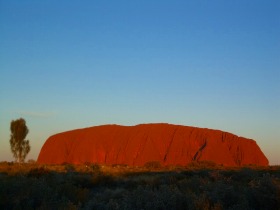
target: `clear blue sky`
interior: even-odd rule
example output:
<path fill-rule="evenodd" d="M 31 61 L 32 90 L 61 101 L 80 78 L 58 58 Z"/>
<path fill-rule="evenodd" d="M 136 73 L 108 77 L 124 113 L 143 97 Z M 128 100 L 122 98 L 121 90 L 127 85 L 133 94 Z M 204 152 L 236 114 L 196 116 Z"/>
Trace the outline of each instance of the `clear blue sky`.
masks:
<path fill-rule="evenodd" d="M 279 150 L 280 146 L 280 2 L 276 0 L 217 0 L 209 1 L 166 0 L 70 1 L 0 0 L 0 161 L 6 160 L 11 161 L 12 157 L 9 146 L 9 128 L 11 120 L 24 117 L 30 130 L 29 137 L 32 148 L 27 159 L 37 159 L 41 146 L 50 135 L 67 130 L 103 124 L 115 124 L 132 125 L 142 123 L 163 122 L 224 130 L 245 137 L 255 139 L 272 164 L 280 164 Z"/>

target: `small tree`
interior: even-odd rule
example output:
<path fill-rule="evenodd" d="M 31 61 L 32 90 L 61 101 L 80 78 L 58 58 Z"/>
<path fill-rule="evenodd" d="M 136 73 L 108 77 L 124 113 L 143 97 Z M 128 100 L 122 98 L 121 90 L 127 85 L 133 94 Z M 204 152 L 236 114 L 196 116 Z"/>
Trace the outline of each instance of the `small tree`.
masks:
<path fill-rule="evenodd" d="M 13 120 L 11 123 L 10 128 L 11 132 L 10 141 L 11 150 L 15 159 L 16 159 L 16 162 L 23 163 L 25 159 L 30 150 L 29 140 L 25 140 L 25 138 L 27 135 L 29 131 L 25 121 L 24 119 L 20 118 L 21 119 Z"/>

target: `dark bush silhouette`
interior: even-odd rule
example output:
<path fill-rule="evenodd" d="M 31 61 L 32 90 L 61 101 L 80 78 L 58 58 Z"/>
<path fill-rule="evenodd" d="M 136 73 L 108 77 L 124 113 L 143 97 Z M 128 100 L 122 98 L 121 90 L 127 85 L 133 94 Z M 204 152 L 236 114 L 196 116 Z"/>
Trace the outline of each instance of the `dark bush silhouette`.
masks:
<path fill-rule="evenodd" d="M 110 170 L 114 171 L 115 167 L 101 167 L 97 170 L 90 170 L 85 172 L 81 172 L 77 169 L 84 167 L 72 165 L 54 166 L 32 165 L 30 169 L 24 169 L 25 166 L 30 168 L 30 164 L 23 165 L 20 169 L 17 164 L 11 165 L 3 162 L 0 166 L 0 209 L 125 209 L 187 209 L 192 210 L 201 209 L 212 210 L 255 209 L 260 210 L 264 209 L 276 210 L 280 210 L 280 168 L 268 168 L 252 169 L 248 168 L 240 169 L 236 168 L 230 169 L 190 169 L 179 171 L 165 171 L 165 169 L 148 172 L 145 167 L 141 172 L 128 172 L 119 174 L 109 173 Z M 18 170 L 11 175 L 2 169 L 7 166 L 7 170 Z M 56 167 L 60 167 L 62 171 L 51 170 Z M 71 170 L 65 171 L 65 167 L 70 167 Z"/>

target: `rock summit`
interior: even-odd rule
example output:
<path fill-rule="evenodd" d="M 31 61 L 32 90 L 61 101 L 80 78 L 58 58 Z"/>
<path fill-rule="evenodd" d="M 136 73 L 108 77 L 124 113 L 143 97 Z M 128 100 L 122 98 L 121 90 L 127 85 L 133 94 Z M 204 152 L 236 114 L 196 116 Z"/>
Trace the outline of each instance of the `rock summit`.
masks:
<path fill-rule="evenodd" d="M 160 124 L 142 124 L 134 126 L 106 125 L 92 127 L 74 130 L 56 134 L 48 138 L 42 148 L 38 157 L 37 163 L 54 164 L 70 163 L 75 164 L 91 163 L 110 164 L 126 164 L 130 166 L 142 166 L 148 162 L 155 161 L 159 162 L 163 165 L 180 165 L 184 166 L 193 161 L 211 161 L 224 166 L 240 166 L 249 165 L 268 166 L 268 160 L 254 140 L 236 136 L 230 133 L 217 130 L 159 123 Z"/>

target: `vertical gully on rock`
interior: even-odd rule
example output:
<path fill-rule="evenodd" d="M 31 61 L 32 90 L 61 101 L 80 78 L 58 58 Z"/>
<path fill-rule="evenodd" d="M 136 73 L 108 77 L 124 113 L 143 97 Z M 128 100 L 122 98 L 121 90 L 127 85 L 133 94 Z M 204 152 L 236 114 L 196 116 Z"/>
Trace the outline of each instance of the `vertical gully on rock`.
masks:
<path fill-rule="evenodd" d="M 142 144 L 143 146 L 142 151 L 140 151 L 141 149 L 141 143 L 139 146 L 136 156 L 133 161 L 133 165 L 135 165 L 135 159 L 136 161 L 138 157 L 141 152 L 143 152 L 144 149 L 149 137 L 147 134 L 145 140 L 144 144 Z"/>
<path fill-rule="evenodd" d="M 169 151 L 174 140 L 175 135 L 177 130 L 179 129 L 177 128 L 175 128 L 174 133 L 173 131 L 172 137 L 166 151 L 164 158 L 164 163 L 166 161 L 167 157 L 167 156 L 169 153 Z"/>
<path fill-rule="evenodd" d="M 200 160 L 198 159 L 201 157 L 203 149 L 206 147 L 207 143 L 207 138 L 206 140 L 205 138 L 204 143 L 195 154 L 193 158 L 191 159 L 194 161 Z"/>

